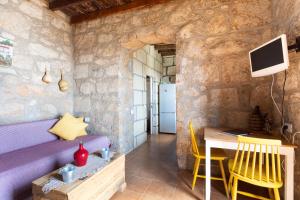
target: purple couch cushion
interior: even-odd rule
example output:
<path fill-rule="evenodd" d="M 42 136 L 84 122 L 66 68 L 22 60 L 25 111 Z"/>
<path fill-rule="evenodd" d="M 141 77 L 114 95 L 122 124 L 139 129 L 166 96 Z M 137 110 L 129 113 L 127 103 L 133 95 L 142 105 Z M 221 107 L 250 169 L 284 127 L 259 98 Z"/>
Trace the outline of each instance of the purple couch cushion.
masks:
<path fill-rule="evenodd" d="M 67 141 L 59 140 L 53 141 L 27 148 L 0 155 L 0 200 L 7 200 L 20 199 L 31 194 L 31 182 L 36 179 L 72 161 L 73 161 L 73 154 L 78 148 L 79 141 L 83 141 L 86 149 L 91 153 L 101 149 L 101 148 L 109 146 L 109 142 L 108 137 L 96 135 L 90 135 L 86 136 L 83 136 L 73 141 Z"/>
<path fill-rule="evenodd" d="M 11 125 L 4 125 L 0 126 L 0 154 L 9 152 L 28 147 L 43 143 L 52 141 L 57 140 L 56 136 L 47 131 L 57 122 L 57 119 L 53 119 L 49 120 L 38 121 L 27 123 L 23 123 Z"/>

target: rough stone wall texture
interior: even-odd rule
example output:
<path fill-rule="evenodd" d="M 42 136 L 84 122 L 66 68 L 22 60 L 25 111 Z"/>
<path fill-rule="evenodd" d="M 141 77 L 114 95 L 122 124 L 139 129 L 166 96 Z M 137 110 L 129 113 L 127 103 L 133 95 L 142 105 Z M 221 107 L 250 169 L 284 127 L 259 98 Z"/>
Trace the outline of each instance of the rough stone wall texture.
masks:
<path fill-rule="evenodd" d="M 171 55 L 173 56 L 163 56 L 163 73 L 162 82 L 167 83 L 176 83 L 176 55 Z"/>
<path fill-rule="evenodd" d="M 285 91 L 285 95 L 284 108 L 285 112 L 284 115 L 285 121 L 293 124 L 293 132 L 300 131 L 300 53 L 291 52 L 289 53 L 290 65 L 287 71 L 287 79 Z M 274 35 L 276 36 L 284 33 L 287 34 L 288 40 L 289 45 L 294 44 L 296 37 L 300 36 L 300 0 L 277 0 L 273 2 Z M 282 89 L 284 77 L 284 72 L 276 74 L 276 87 L 274 93 L 275 98 L 278 104 L 281 105 L 282 95 Z M 295 183 L 298 183 L 300 182 L 300 165 L 299 161 L 300 157 L 300 151 L 297 147 L 295 157 L 296 157 L 295 174 Z M 276 127 L 280 125 L 280 116 L 276 110 L 274 112 L 275 123 Z M 300 197 L 300 184 L 295 184 L 295 200 Z M 299 145 L 299 135 L 296 141 Z"/>
<path fill-rule="evenodd" d="M 133 57 L 131 62 L 133 70 L 133 96 L 134 104 L 133 102 L 134 124 L 134 148 L 136 148 L 147 140 L 147 119 L 149 119 L 149 113 L 147 113 L 150 108 L 150 104 L 151 102 L 153 119 L 152 126 L 152 133 L 157 135 L 158 131 L 158 86 L 160 82 L 162 71 L 162 58 L 160 54 L 154 49 L 154 45 L 146 45 L 145 47 L 140 49 L 133 53 Z M 152 88 L 152 101 L 148 103 L 147 96 L 147 90 Z M 147 83 L 146 76 L 152 77 L 152 85 L 147 88 Z"/>
<path fill-rule="evenodd" d="M 73 57 L 72 28 L 69 24 L 67 19 L 64 15 L 48 10 L 46 2 L 38 0 L 27 1 L 23 0 L 2 0 L 0 3 L 0 35 L 13 40 L 14 46 L 13 65 L 10 67 L 0 67 L 0 124 L 3 124 L 53 118 L 60 114 L 66 112 L 73 112 Z M 60 77 L 59 72 L 60 67 L 64 70 L 65 78 L 70 83 L 70 91 L 63 93 L 59 91 L 57 83 Z M 49 70 L 53 79 L 53 83 L 47 85 L 41 81 L 46 66 Z"/>
<path fill-rule="evenodd" d="M 126 12 L 79 24 L 75 26 L 75 56 L 76 60 L 75 73 L 76 82 L 75 101 L 75 110 L 91 116 L 93 127 L 111 136 L 117 149 L 127 152 L 132 145 L 133 140 L 130 110 L 133 108 L 132 87 L 132 69 L 128 64 L 133 52 L 147 44 L 164 43 L 176 43 L 177 49 L 176 68 L 177 100 L 177 147 L 178 163 L 181 168 L 188 167 L 190 140 L 187 128 L 188 121 L 193 120 L 197 133 L 203 126 L 216 126 L 247 127 L 249 114 L 255 105 L 260 105 L 263 111 L 272 113 L 272 106 L 269 95 L 270 79 L 266 78 L 250 79 L 247 51 L 272 38 L 272 0 L 237 1 L 231 0 L 201 1 L 185 0 L 177 0 L 166 4 L 159 5 L 130 12 Z"/>

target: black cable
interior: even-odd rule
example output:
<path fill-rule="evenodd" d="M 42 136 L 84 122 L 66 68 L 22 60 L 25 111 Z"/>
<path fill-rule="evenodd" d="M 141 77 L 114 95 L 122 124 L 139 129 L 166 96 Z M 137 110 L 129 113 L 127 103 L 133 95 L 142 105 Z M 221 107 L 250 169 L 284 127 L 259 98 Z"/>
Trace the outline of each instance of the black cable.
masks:
<path fill-rule="evenodd" d="M 285 88 L 287 77 L 287 71 L 285 70 L 284 80 L 283 84 L 282 93 L 282 102 L 281 106 L 282 108 L 281 112 L 282 112 L 281 118 L 282 128 L 284 125 L 284 107 L 285 93 Z"/>

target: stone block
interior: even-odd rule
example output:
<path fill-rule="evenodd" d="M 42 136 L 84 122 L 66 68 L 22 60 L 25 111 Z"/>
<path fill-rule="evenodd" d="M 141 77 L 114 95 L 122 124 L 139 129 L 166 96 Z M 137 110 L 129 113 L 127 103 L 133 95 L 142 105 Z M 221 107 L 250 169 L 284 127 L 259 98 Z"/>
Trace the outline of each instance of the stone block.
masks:
<path fill-rule="evenodd" d="M 235 128 L 240 129 L 247 128 L 248 126 L 249 119 L 250 113 L 248 112 L 243 112 L 231 111 L 226 113 L 227 123 L 226 125 L 231 128 Z"/>
<path fill-rule="evenodd" d="M 87 82 L 83 82 L 80 87 L 80 92 L 85 95 L 87 95 L 91 94 L 95 92 L 95 83 L 91 81 L 85 81 Z"/>
<path fill-rule="evenodd" d="M 112 41 L 114 37 L 113 36 L 112 34 L 99 34 L 98 37 L 98 42 L 101 43 L 106 43 Z"/>
<path fill-rule="evenodd" d="M 133 59 L 133 73 L 137 74 L 138 75 L 143 76 L 143 65 L 139 60 Z"/>
<path fill-rule="evenodd" d="M 154 60 L 154 69 L 159 72 L 163 71 L 162 70 L 162 66 L 161 63 L 158 62 L 156 58 Z"/>
<path fill-rule="evenodd" d="M 118 70 L 119 70 L 118 66 L 116 65 L 111 65 L 105 68 L 105 74 L 109 77 L 114 76 L 118 76 L 119 72 Z"/>
<path fill-rule="evenodd" d="M 144 120 L 138 120 L 140 121 L 135 121 L 134 124 L 134 135 L 136 136 L 146 131 L 145 130 Z"/>
<path fill-rule="evenodd" d="M 164 67 L 169 66 L 173 66 L 174 64 L 174 58 L 175 60 L 174 56 L 164 56 L 163 59 L 163 65 Z"/>
<path fill-rule="evenodd" d="M 240 54 L 242 55 L 236 55 L 223 57 L 218 61 L 215 64 L 221 67 L 221 77 L 223 84 L 240 83 L 245 82 L 249 82 L 251 76 L 250 71 L 249 60 L 248 55 Z"/>
<path fill-rule="evenodd" d="M 134 91 L 134 105 L 142 105 L 143 103 L 143 92 L 141 91 Z"/>
<path fill-rule="evenodd" d="M 0 0 L 0 4 L 4 5 L 8 3 L 8 0 Z"/>
<path fill-rule="evenodd" d="M 24 106 L 22 103 L 13 102 L 9 102 L 11 103 L 8 103 L 4 106 L 2 108 L 0 112 L 0 121 L 4 123 L 5 122 L 11 122 L 23 120 L 24 115 L 23 115 L 25 107 Z"/>
<path fill-rule="evenodd" d="M 179 33 L 180 38 L 184 39 L 188 39 L 197 36 L 201 35 L 204 36 L 220 34 L 228 32 L 230 29 L 228 7 L 225 7 L 221 10 L 216 9 L 212 10 L 206 10 L 198 20 L 187 25 L 182 28 Z"/>
<path fill-rule="evenodd" d="M 137 50 L 136 53 L 136 58 L 144 64 L 147 64 L 147 55 L 145 51 L 141 49 L 139 50 Z"/>
<path fill-rule="evenodd" d="M 94 57 L 92 54 L 88 54 L 84 55 L 81 55 L 79 58 L 79 63 L 82 64 L 92 62 Z"/>
<path fill-rule="evenodd" d="M 147 66 L 153 69 L 154 69 L 154 57 L 149 54 L 147 56 Z"/>
<path fill-rule="evenodd" d="M 30 20 L 20 13 L 18 12 L 10 11 L 9 9 L 1 8 L 0 9 L 1 14 L 0 17 L 0 27 L 5 30 L 13 34 L 21 37 L 25 39 L 27 39 L 29 38 L 29 34 L 31 29 L 31 25 Z"/>
<path fill-rule="evenodd" d="M 87 78 L 89 75 L 89 69 L 88 65 L 76 65 L 75 68 L 74 74 L 74 78 L 77 79 Z"/>
<path fill-rule="evenodd" d="M 142 106 L 136 106 L 136 111 L 137 115 L 136 118 L 137 120 L 144 119 L 147 117 L 146 108 L 146 106 L 144 105 L 140 105 Z"/>
<path fill-rule="evenodd" d="M 260 84 L 251 90 L 250 97 L 250 106 L 254 109 L 255 106 L 258 105 L 263 113 L 271 113 L 272 111 L 273 106 L 270 95 L 270 85 L 268 84 Z"/>
<path fill-rule="evenodd" d="M 226 88 L 222 89 L 214 89 L 210 91 L 210 97 L 209 104 L 214 107 L 218 107 L 233 108 L 238 108 L 239 106 L 239 102 L 238 93 L 236 89 L 234 88 Z"/>
<path fill-rule="evenodd" d="M 43 18 L 43 10 L 39 7 L 32 3 L 27 1 L 24 1 L 20 4 L 19 8 L 22 12 L 31 17 L 36 18 L 40 20 L 44 19 Z"/>
<path fill-rule="evenodd" d="M 35 56 L 40 56 L 48 59 L 49 58 L 58 58 L 59 55 L 57 51 L 50 48 L 49 48 L 37 43 L 32 43 L 30 44 L 29 45 L 29 50 L 30 54 L 34 55 Z"/>
<path fill-rule="evenodd" d="M 147 141 L 147 133 L 145 132 L 141 134 L 140 133 L 137 137 L 136 135 L 136 147 L 140 146 L 142 144 Z"/>
<path fill-rule="evenodd" d="M 90 49 L 95 45 L 96 39 L 96 35 L 93 33 L 87 33 L 89 34 L 79 35 L 75 36 L 74 39 L 74 43 L 76 47 L 77 48 L 81 50 Z"/>
<path fill-rule="evenodd" d="M 74 102 L 74 111 L 77 112 L 89 112 L 91 109 L 91 102 L 90 97 L 84 97 L 78 96 L 80 97 L 75 97 Z"/>
<path fill-rule="evenodd" d="M 96 83 L 96 90 L 98 94 L 113 93 L 118 92 L 119 87 L 118 80 L 119 79 L 113 78 L 108 78 L 110 79 L 105 79 Z"/>
<path fill-rule="evenodd" d="M 271 10 L 271 6 L 272 4 L 271 0 L 262 0 L 258 1 L 249 1 L 241 2 L 233 4 L 232 9 L 232 28 L 236 30 L 239 30 L 245 28 L 253 28 L 265 25 L 272 22 L 271 21 L 272 19 L 271 12 L 265 12 Z"/>
<path fill-rule="evenodd" d="M 144 84 L 145 86 L 145 82 L 144 78 L 136 75 L 134 75 L 133 78 L 133 89 L 140 90 L 145 90 Z"/>
<path fill-rule="evenodd" d="M 167 70 L 167 74 L 170 75 L 176 75 L 176 66 L 171 66 L 173 67 L 168 67 Z"/>

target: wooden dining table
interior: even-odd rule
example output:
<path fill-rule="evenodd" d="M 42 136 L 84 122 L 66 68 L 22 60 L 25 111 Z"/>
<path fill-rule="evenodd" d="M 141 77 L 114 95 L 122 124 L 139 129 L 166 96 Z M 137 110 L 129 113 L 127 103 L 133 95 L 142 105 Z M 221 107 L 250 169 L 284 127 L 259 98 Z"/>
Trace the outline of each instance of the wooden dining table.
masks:
<path fill-rule="evenodd" d="M 204 134 L 206 157 L 206 161 L 205 165 L 206 171 L 205 197 L 206 200 L 211 200 L 211 178 L 210 180 L 211 174 L 211 149 L 214 148 L 226 149 L 233 150 L 237 150 L 238 146 L 237 137 L 236 135 L 232 135 L 224 132 L 225 130 L 229 130 L 231 129 L 217 128 L 204 128 Z M 295 152 L 294 150 L 297 146 L 289 144 L 283 141 L 282 145 L 279 150 L 280 154 L 284 156 L 285 175 L 284 182 L 284 200 L 294 200 L 294 166 Z M 275 136 L 259 133 L 254 133 L 249 135 L 251 137 L 257 137 L 271 139 L 281 139 L 279 138 Z"/>

